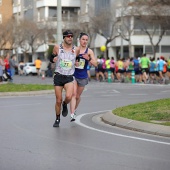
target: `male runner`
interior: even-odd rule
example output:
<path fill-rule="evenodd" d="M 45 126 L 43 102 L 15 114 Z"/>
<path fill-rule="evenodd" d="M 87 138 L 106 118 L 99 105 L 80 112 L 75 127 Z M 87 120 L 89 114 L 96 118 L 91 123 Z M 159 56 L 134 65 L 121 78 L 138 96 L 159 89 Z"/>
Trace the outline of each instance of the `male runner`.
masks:
<path fill-rule="evenodd" d="M 150 61 L 149 58 L 146 57 L 146 54 L 143 54 L 142 58 L 140 60 L 140 66 L 142 70 L 142 74 L 144 83 L 146 83 L 148 78 L 148 75 L 147 75 L 149 72 Z"/>
<path fill-rule="evenodd" d="M 38 78 L 39 76 L 40 78 L 40 71 L 42 63 L 42 62 L 39 57 L 34 61 L 36 62 L 34 62 L 36 69 Z"/>
<path fill-rule="evenodd" d="M 73 92 L 73 76 L 75 69 L 75 61 L 76 57 L 79 53 L 79 52 L 78 48 L 73 45 L 73 34 L 70 30 L 66 30 L 68 31 L 63 32 L 63 42 L 59 45 L 55 45 L 53 49 L 53 52 L 50 59 L 51 62 L 56 62 L 56 67 L 54 73 L 53 79 L 55 92 L 56 100 L 55 109 L 56 115 L 56 119 L 53 125 L 53 127 L 59 127 L 60 119 L 61 105 L 62 103 L 62 113 L 63 117 L 66 117 L 68 113 L 67 105 L 71 100 Z M 66 99 L 62 100 L 62 92 L 64 88 L 65 90 L 65 98 Z"/>
<path fill-rule="evenodd" d="M 84 89 L 85 85 L 89 84 L 88 83 L 88 79 L 87 68 L 89 62 L 96 67 L 97 65 L 97 61 L 92 50 L 87 47 L 88 43 L 88 38 L 89 38 L 87 34 L 85 33 L 80 33 L 79 39 L 80 43 L 80 46 L 78 47 L 80 51 L 80 53 L 76 60 L 78 63 L 78 67 L 77 64 L 75 70 L 74 75 L 75 79 L 74 84 L 74 92 L 71 101 L 70 105 L 71 117 L 71 121 L 75 121 L 75 113 L 78 106 L 80 102 L 80 97 Z"/>

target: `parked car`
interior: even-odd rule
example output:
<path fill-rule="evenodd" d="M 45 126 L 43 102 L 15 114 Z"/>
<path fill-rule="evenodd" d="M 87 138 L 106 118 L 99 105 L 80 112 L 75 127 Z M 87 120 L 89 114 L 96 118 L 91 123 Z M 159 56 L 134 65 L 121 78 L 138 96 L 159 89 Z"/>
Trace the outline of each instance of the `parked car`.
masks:
<path fill-rule="evenodd" d="M 36 74 L 37 72 L 36 73 L 36 68 L 34 63 L 28 62 L 29 63 L 25 63 L 23 70 L 24 74 L 27 75 L 32 74 Z"/>

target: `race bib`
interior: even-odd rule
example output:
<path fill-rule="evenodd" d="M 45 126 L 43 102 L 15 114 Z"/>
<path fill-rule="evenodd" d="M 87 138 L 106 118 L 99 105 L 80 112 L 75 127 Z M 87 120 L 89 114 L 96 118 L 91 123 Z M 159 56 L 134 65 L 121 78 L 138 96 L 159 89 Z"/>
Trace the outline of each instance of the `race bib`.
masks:
<path fill-rule="evenodd" d="M 65 70 L 70 70 L 72 67 L 72 61 L 67 59 L 61 59 L 60 62 L 60 67 Z"/>
<path fill-rule="evenodd" d="M 85 63 L 85 59 L 80 58 L 79 64 L 80 65 L 75 67 L 75 68 L 82 69 L 84 69 Z"/>

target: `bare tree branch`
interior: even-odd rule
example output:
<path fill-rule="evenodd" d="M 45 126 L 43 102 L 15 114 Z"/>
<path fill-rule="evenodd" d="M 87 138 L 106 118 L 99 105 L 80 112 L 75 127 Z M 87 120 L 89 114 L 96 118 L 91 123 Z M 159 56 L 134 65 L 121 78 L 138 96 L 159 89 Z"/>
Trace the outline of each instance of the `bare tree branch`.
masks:
<path fill-rule="evenodd" d="M 159 44 L 162 39 L 163 36 L 167 30 L 170 30 L 170 21 L 169 23 L 170 15 L 170 9 L 169 11 L 170 5 L 170 1 L 164 0 L 165 1 L 153 0 L 155 1 L 149 0 L 137 0 L 134 2 L 129 4 L 134 10 L 135 8 L 136 17 L 135 15 L 136 21 L 136 22 L 141 29 L 141 31 L 145 32 L 148 37 L 149 37 L 152 48 L 153 55 L 155 58 L 155 54 Z"/>
<path fill-rule="evenodd" d="M 115 16 L 115 8 L 114 6 L 112 11 L 108 9 L 103 9 L 100 11 L 94 16 L 90 16 L 90 22 L 89 20 L 90 27 L 94 35 L 94 33 L 96 33 L 100 35 L 106 39 L 105 46 L 107 47 L 109 43 L 115 39 L 116 37 L 120 36 L 117 30 L 117 25 L 118 21 L 116 17 Z M 106 51 L 106 55 L 108 56 L 108 48 Z M 90 10 L 95 10 L 91 8 Z"/>

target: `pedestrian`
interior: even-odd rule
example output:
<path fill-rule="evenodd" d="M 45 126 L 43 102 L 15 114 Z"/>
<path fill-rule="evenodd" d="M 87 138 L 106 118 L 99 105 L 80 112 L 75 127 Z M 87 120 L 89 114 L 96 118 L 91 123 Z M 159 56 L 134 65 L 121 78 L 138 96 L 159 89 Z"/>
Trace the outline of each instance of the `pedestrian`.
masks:
<path fill-rule="evenodd" d="M 115 79 L 115 62 L 114 57 L 111 57 L 110 64 L 111 76 L 113 82 Z"/>
<path fill-rule="evenodd" d="M 100 61 L 100 56 L 97 56 L 97 67 L 95 67 L 95 71 L 96 79 L 97 83 L 99 80 L 99 73 L 98 64 Z"/>
<path fill-rule="evenodd" d="M 162 55 L 159 60 L 157 62 L 159 74 L 160 79 L 160 83 L 164 83 L 165 81 L 165 77 L 163 75 L 163 70 L 165 65 L 166 65 L 168 64 L 164 61 L 164 57 Z"/>
<path fill-rule="evenodd" d="M 40 78 L 40 74 L 41 72 L 40 71 L 42 63 L 42 62 L 39 57 L 34 61 L 36 62 L 34 62 L 36 69 L 38 78 L 39 76 Z"/>
<path fill-rule="evenodd" d="M 142 83 L 142 74 L 139 62 L 140 62 L 140 58 L 136 56 L 135 57 L 133 60 L 134 65 L 135 77 L 135 81 L 137 82 Z"/>
<path fill-rule="evenodd" d="M 67 116 L 68 112 L 67 105 L 71 100 L 73 93 L 74 84 L 73 83 L 73 76 L 75 69 L 75 64 L 76 56 L 78 56 L 79 52 L 78 48 L 74 45 L 73 44 L 73 35 L 72 31 L 68 30 L 67 30 L 63 32 L 63 42 L 54 46 L 52 56 L 51 54 L 50 60 L 53 64 L 55 61 L 56 65 L 53 78 L 54 87 L 55 91 L 56 101 L 55 105 L 56 119 L 53 125 L 53 127 L 59 127 L 60 122 L 60 118 L 61 106 L 62 104 L 62 116 L 65 117 Z M 66 99 L 62 100 L 62 94 L 63 88 L 65 91 L 65 98 Z"/>
<path fill-rule="evenodd" d="M 46 76 L 48 77 L 52 77 L 53 74 L 52 69 L 52 64 L 53 63 L 49 62 L 47 67 Z"/>
<path fill-rule="evenodd" d="M 110 70 L 111 72 L 110 65 L 110 61 L 111 61 L 109 57 L 107 57 L 106 61 L 105 59 L 106 70 L 106 74 L 105 72 L 106 78 L 107 80 L 108 78 L 108 74 Z"/>
<path fill-rule="evenodd" d="M 45 78 L 45 72 L 47 68 L 47 62 L 45 61 L 43 61 L 41 65 L 41 70 L 42 80 L 46 79 Z"/>
<path fill-rule="evenodd" d="M 170 56 L 167 62 L 168 72 L 168 77 L 170 81 Z"/>
<path fill-rule="evenodd" d="M 20 75 L 21 77 L 24 73 L 23 71 L 24 65 L 24 64 L 23 60 L 21 60 L 18 65 L 19 76 Z"/>
<path fill-rule="evenodd" d="M 88 83 L 88 76 L 87 69 L 87 65 L 90 64 L 96 67 L 97 65 L 97 61 L 92 50 L 91 49 L 87 47 L 89 38 L 88 34 L 84 33 L 80 33 L 79 38 L 80 45 L 79 47 L 80 53 L 76 60 L 78 62 L 78 66 L 76 66 L 74 74 L 75 81 L 74 82 L 74 92 L 71 101 L 70 105 L 71 117 L 71 121 L 75 121 L 75 117 L 76 117 L 75 113 L 77 108 L 79 104 L 81 99 L 81 95 L 85 87 Z"/>
<path fill-rule="evenodd" d="M 149 70 L 150 62 L 149 58 L 146 57 L 146 53 L 145 55 L 144 53 L 140 60 L 140 65 L 142 72 L 142 78 L 145 84 L 148 80 L 149 76 L 148 77 Z"/>
<path fill-rule="evenodd" d="M 3 75 L 5 67 L 5 64 L 2 56 L 0 56 L 0 82 L 4 81 L 3 80 Z"/>
<path fill-rule="evenodd" d="M 128 59 L 130 60 L 129 61 L 126 66 L 128 67 L 126 67 L 126 71 L 127 75 L 126 73 L 126 78 L 127 82 L 130 82 L 131 81 L 132 71 L 134 71 L 134 60 L 133 62 L 134 58 L 132 57 Z"/>
<path fill-rule="evenodd" d="M 16 68 L 18 67 L 17 64 L 16 59 L 16 55 L 15 54 L 11 56 L 11 60 L 10 58 L 9 60 L 10 67 L 12 80 L 13 82 L 13 78 L 15 74 Z"/>
<path fill-rule="evenodd" d="M 156 69 L 155 71 L 156 66 L 156 62 L 154 57 L 149 59 L 151 60 L 150 61 L 149 72 L 150 83 L 153 84 L 154 82 L 155 79 L 156 81 L 156 75 L 155 77 Z"/>
<path fill-rule="evenodd" d="M 104 57 L 101 56 L 101 57 L 97 59 L 97 63 L 98 63 L 97 67 L 98 71 L 98 80 L 105 81 L 105 77 L 104 72 L 105 74 L 105 67 L 104 69 L 105 65 L 105 62 Z"/>
<path fill-rule="evenodd" d="M 122 57 L 120 60 L 120 57 L 116 63 L 117 70 L 116 75 L 119 82 L 123 82 L 124 80 L 125 66 L 124 61 L 123 63 L 124 59 Z"/>
<path fill-rule="evenodd" d="M 4 60 L 5 65 L 5 69 L 4 72 L 9 76 L 9 80 L 12 80 L 11 74 L 10 63 L 9 62 L 10 58 L 10 54 L 8 53 L 7 53 Z"/>

